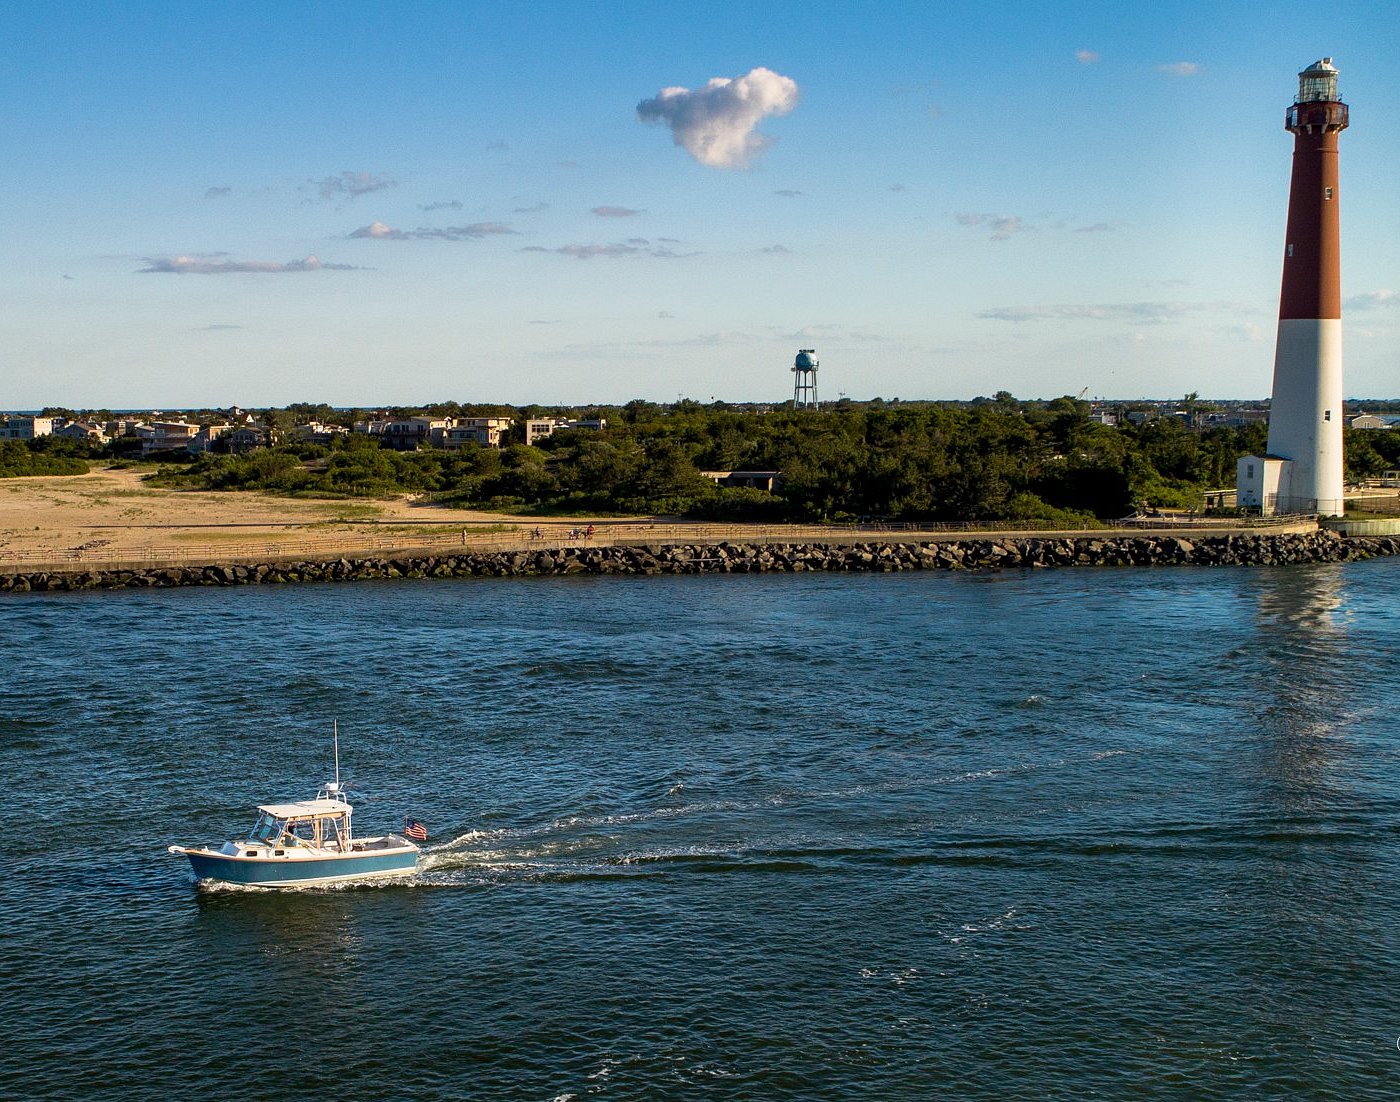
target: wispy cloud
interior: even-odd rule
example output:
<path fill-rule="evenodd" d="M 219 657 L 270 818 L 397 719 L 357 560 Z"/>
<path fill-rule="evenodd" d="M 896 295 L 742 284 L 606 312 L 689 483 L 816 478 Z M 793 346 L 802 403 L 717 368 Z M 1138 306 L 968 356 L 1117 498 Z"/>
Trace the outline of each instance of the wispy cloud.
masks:
<path fill-rule="evenodd" d="M 232 260 L 227 253 L 213 253 L 144 258 L 148 266 L 137 270 L 142 273 L 151 273 L 213 275 L 243 273 L 279 273 L 327 270 L 358 270 L 352 265 L 324 262 L 315 255 L 287 262 Z"/>
<path fill-rule="evenodd" d="M 246 327 L 242 325 L 236 324 L 210 324 L 199 328 L 199 331 L 217 331 L 240 330 Z"/>
<path fill-rule="evenodd" d="M 653 98 L 642 100 L 636 109 L 639 121 L 665 123 L 672 131 L 674 143 L 686 150 L 696 161 L 711 168 L 744 168 L 773 141 L 755 131 L 758 124 L 766 117 L 786 114 L 796 106 L 800 92 L 795 81 L 761 66 L 737 78 L 713 77 L 704 88 L 693 91 L 683 87 L 664 88 Z"/>
<path fill-rule="evenodd" d="M 1155 71 L 1174 77 L 1185 78 L 1196 76 L 1202 72 L 1202 66 L 1196 62 L 1184 60 L 1170 63 L 1157 65 Z"/>
<path fill-rule="evenodd" d="M 888 190 L 892 192 L 899 193 L 907 190 L 905 185 L 901 183 L 896 183 L 889 185 Z"/>
<path fill-rule="evenodd" d="M 1345 307 L 1350 310 L 1363 311 L 1392 306 L 1400 304 L 1400 293 L 1392 289 L 1382 289 L 1375 291 L 1362 293 L 1352 296 L 1345 300 Z"/>
<path fill-rule="evenodd" d="M 350 232 L 347 237 L 354 239 L 403 240 L 438 240 L 451 241 L 474 240 L 497 235 L 515 235 L 516 231 L 503 224 L 492 222 L 478 223 L 462 226 L 432 227 L 421 227 L 411 230 L 396 229 L 379 220 Z"/>
<path fill-rule="evenodd" d="M 803 196 L 804 192 L 793 189 L 781 189 L 774 192 L 775 195 L 786 198 L 795 198 Z"/>
<path fill-rule="evenodd" d="M 394 187 L 397 182 L 382 174 L 345 171 L 339 174 L 311 181 L 318 189 L 320 197 L 324 200 L 349 199 Z"/>
<path fill-rule="evenodd" d="M 804 326 L 797 330 L 782 335 L 782 339 L 799 342 L 831 342 L 882 343 L 889 342 L 891 338 L 859 326 L 854 327 L 841 324 L 824 323 Z"/>
<path fill-rule="evenodd" d="M 1156 324 L 1172 321 L 1193 313 L 1210 313 L 1239 309 L 1234 304 L 1220 302 L 1137 302 L 1131 303 L 1044 305 L 1036 306 L 1000 306 L 981 311 L 976 316 L 982 319 L 1012 322 L 1079 320 L 1108 321 L 1125 321 L 1143 324 Z"/>
<path fill-rule="evenodd" d="M 633 217 L 643 214 L 644 210 L 635 209 L 617 206 L 604 206 L 591 207 L 591 212 L 598 217 L 613 218 L 624 218 Z"/>
<path fill-rule="evenodd" d="M 766 254 L 777 255 L 790 255 L 792 250 L 781 244 L 775 244 L 763 248 L 762 252 Z"/>
<path fill-rule="evenodd" d="M 205 191 L 205 199 L 226 197 L 231 193 L 233 189 L 227 186 L 211 186 Z"/>
<path fill-rule="evenodd" d="M 461 210 L 463 206 L 462 201 L 455 200 L 439 201 L 433 202 L 426 204 L 419 204 L 418 209 L 425 213 L 443 210 Z"/>
<path fill-rule="evenodd" d="M 968 212 L 963 212 L 956 216 L 957 224 L 968 226 L 983 226 L 991 230 L 991 241 L 1003 241 L 1018 233 L 1035 229 L 1021 217 L 1014 215 Z"/>
<path fill-rule="evenodd" d="M 1082 65 L 1091 65 L 1098 62 L 1102 56 L 1096 51 L 1084 48 L 1075 51 L 1074 58 Z"/>
<path fill-rule="evenodd" d="M 610 258 L 627 257 L 651 257 L 665 259 L 674 259 L 697 255 L 693 253 L 678 253 L 666 247 L 652 245 L 643 239 L 632 239 L 626 242 L 606 244 L 572 244 L 550 248 L 542 246 L 527 246 L 521 249 L 522 252 L 558 254 L 584 260 L 600 257 Z"/>
<path fill-rule="evenodd" d="M 549 204 L 543 202 L 539 202 L 532 206 L 514 208 L 514 213 L 521 214 L 527 214 L 538 213 L 548 209 Z"/>
<path fill-rule="evenodd" d="M 1076 227 L 1074 232 L 1081 233 L 1094 233 L 1117 232 L 1125 227 L 1126 223 L 1120 220 L 1116 220 L 1111 222 L 1102 222 Z"/>

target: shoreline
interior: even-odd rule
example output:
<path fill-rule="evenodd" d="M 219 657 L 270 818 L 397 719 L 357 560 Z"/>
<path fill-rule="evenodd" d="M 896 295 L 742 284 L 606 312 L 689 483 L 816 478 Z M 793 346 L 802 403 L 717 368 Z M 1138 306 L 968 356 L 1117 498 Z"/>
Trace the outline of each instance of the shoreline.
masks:
<path fill-rule="evenodd" d="M 1237 533 L 1188 538 L 1182 535 L 1030 535 L 910 540 L 871 540 L 867 537 L 806 542 L 652 542 L 493 550 L 468 549 L 446 553 L 267 560 L 255 558 L 191 565 L 112 564 L 99 569 L 81 568 L 0 573 L 0 593 L 65 592 L 92 590 L 281 584 L 414 578 L 562 576 L 571 575 L 640 576 L 719 573 L 890 572 L 913 570 L 986 570 L 1097 567 L 1186 566 L 1269 566 L 1352 561 L 1400 554 L 1400 536 L 1343 536 L 1327 531 L 1267 534 Z"/>

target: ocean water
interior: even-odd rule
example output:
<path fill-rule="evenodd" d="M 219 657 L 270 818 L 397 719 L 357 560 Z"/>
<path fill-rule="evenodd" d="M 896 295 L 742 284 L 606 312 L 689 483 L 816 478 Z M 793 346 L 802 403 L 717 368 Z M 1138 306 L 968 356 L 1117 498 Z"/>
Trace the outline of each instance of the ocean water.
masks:
<path fill-rule="evenodd" d="M 1391 1099 L 1400 1081 L 1400 712 L 1400 561 L 1338 566 L 845 575 L 458 580 L 0 597 L 0 1097 L 16 1099 L 397 1099 Z M 410 813 L 432 831 L 422 873 L 409 884 L 284 892 L 198 888 L 167 844 L 217 841 L 248 826 L 255 803 L 308 796 L 329 774 L 334 719 L 362 833 L 391 828 Z"/>

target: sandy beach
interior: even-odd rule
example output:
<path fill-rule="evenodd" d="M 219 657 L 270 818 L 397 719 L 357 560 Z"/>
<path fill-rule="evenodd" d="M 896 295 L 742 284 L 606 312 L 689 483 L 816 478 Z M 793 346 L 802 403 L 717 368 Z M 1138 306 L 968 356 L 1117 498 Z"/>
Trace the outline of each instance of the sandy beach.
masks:
<path fill-rule="evenodd" d="M 581 522 L 543 522 L 422 504 L 405 497 L 381 500 L 321 500 L 295 499 L 252 492 L 195 492 L 155 488 L 143 481 L 143 470 L 95 468 L 88 475 L 0 479 L 0 563 L 9 560 L 130 557 L 209 555 L 214 557 L 251 552 L 283 554 L 304 550 L 369 549 L 391 542 L 462 542 L 519 532 L 527 535 L 537 527 L 550 532 L 566 532 Z"/>
<path fill-rule="evenodd" d="M 145 483 L 141 470 L 96 468 L 86 475 L 0 479 L 0 572 L 37 567 L 77 570 L 116 563 L 179 564 L 260 561 L 298 557 L 321 560 L 419 550 L 543 548 L 587 544 L 693 541 L 784 542 L 797 540 L 844 541 L 894 536 L 934 540 L 1011 534 L 1012 526 L 913 525 L 865 526 L 858 530 L 839 526 L 682 523 L 660 518 L 532 518 L 444 507 L 403 496 L 385 499 L 326 500 L 291 498 L 253 492 L 208 492 L 161 489 Z M 1194 536 L 1239 530 L 1238 524 L 1199 521 L 1190 526 Z M 1164 523 L 1160 526 L 1086 531 L 1077 534 L 1172 532 L 1179 527 Z M 1268 524 L 1272 530 L 1311 530 L 1313 522 Z"/>

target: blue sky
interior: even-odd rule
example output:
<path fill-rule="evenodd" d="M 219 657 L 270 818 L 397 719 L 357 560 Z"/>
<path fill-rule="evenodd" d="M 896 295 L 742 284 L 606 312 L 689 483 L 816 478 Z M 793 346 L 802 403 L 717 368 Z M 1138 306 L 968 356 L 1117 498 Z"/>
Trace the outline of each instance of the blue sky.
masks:
<path fill-rule="evenodd" d="M 0 243 L 0 407 L 421 403 L 434 400 L 576 403 L 632 399 L 777 400 L 791 393 L 790 362 L 799 346 L 818 349 L 822 397 L 968 398 L 1006 388 L 1019 396 L 1262 396 L 1269 390 L 1291 150 L 1281 119 L 1305 64 L 1332 55 L 1354 120 L 1342 139 L 1343 282 L 1348 395 L 1400 395 L 1400 6 L 1336 3 L 1316 13 L 1251 4 L 809 3 L 786 4 L 309 4 L 3 3 L 7 41 L 0 49 L 5 237 Z"/>

